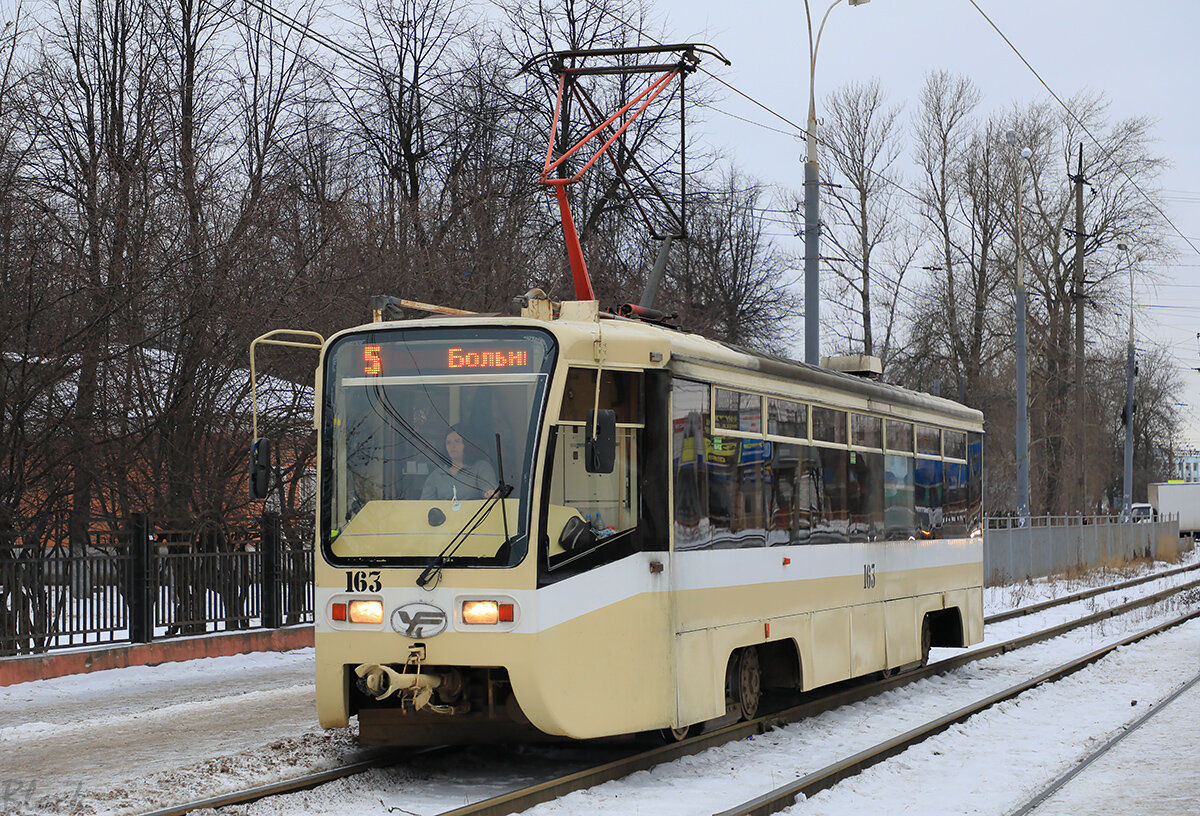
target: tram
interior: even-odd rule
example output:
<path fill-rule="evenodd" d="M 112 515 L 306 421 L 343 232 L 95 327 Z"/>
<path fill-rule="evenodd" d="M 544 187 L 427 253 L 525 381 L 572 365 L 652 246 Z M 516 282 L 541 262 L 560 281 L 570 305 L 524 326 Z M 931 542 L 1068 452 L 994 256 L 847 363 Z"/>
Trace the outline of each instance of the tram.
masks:
<path fill-rule="evenodd" d="M 551 302 L 535 291 L 524 298 L 519 316 L 437 315 L 420 319 L 374 322 L 340 332 L 322 343 L 317 373 L 318 513 L 315 570 L 316 695 L 320 722 L 326 728 L 345 727 L 356 715 L 363 744 L 417 744 L 562 737 L 582 739 L 648 731 L 678 738 L 704 723 L 754 717 L 765 690 L 808 690 L 854 677 L 921 664 L 932 646 L 966 646 L 982 639 L 982 415 L 956 403 L 852 375 L 750 351 L 646 322 L 602 313 L 594 300 Z"/>

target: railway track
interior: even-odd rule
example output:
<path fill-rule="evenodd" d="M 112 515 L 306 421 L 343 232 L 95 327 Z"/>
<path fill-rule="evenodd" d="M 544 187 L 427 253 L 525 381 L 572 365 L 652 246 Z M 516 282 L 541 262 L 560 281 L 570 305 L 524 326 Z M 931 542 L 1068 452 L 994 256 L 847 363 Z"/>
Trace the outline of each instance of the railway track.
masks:
<path fill-rule="evenodd" d="M 297 777 L 291 779 L 171 806 L 145 813 L 140 816 L 185 816 L 190 812 L 247 804 L 274 796 L 308 790 L 324 784 L 379 768 L 392 767 L 420 754 L 440 749 L 428 748 L 402 752 L 381 752 L 368 758 L 334 768 Z"/>
<path fill-rule="evenodd" d="M 1154 704 L 1149 710 L 1082 759 L 1071 769 L 1057 778 L 1018 808 L 1010 812 L 1007 816 L 1025 816 L 1033 811 L 1096 761 L 1105 755 L 1127 737 L 1136 732 L 1156 715 L 1185 693 L 1200 685 L 1200 674 L 1197 674 L 1166 697 Z"/>
<path fill-rule="evenodd" d="M 948 728 L 1000 703 L 1014 698 L 1036 687 L 1065 678 L 1118 649 L 1151 637 L 1186 622 L 1200 618 L 1200 611 L 1194 611 L 1096 650 L 957 710 L 840 761 L 820 769 L 797 780 L 713 816 L 767 816 L 791 806 L 801 797 L 809 797 L 900 753 L 912 746 L 943 732 Z M 1042 801 L 1043 797 L 1030 804 L 1030 810 Z"/>
<path fill-rule="evenodd" d="M 871 681 L 850 681 L 823 691 L 819 697 L 752 720 L 709 731 L 687 740 L 642 751 L 590 768 L 448 811 L 442 816 L 499 816 L 520 812 L 575 791 L 587 789 L 668 762 L 793 723 L 968 664 L 1057 637 L 1065 633 L 1160 602 L 1174 594 L 1200 588 L 1199 578 L 1060 624 L 989 646 L 972 650 L 890 678 Z M 774 813 L 810 792 L 799 784 L 812 785 L 811 792 L 822 790 L 990 706 L 1033 687 L 1070 674 L 1118 648 L 1200 615 L 1198 611 L 1121 641 L 1000 693 L 1009 695 L 968 707 L 907 733 L 867 751 L 810 775 L 755 800 L 754 810 L 726 810 L 720 815 Z M 178 816 L 197 811 L 244 804 L 283 794 L 307 790 L 332 781 L 361 774 L 376 769 L 402 765 L 416 755 L 444 749 L 434 747 L 417 751 L 383 752 L 337 768 L 145 813 L 141 816 Z M 984 624 L 996 623 L 1200 569 L 1199 563 L 1093 589 L 989 616 Z"/>

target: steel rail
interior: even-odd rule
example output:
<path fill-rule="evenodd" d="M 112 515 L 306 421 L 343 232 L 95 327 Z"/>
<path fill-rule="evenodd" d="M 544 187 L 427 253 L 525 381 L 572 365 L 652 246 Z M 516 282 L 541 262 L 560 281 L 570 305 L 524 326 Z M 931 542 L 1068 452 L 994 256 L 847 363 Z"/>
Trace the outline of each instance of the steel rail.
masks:
<path fill-rule="evenodd" d="M 394 751 L 384 752 L 370 758 L 329 769 L 240 791 L 235 791 L 139 814 L 142 816 L 184 816 L 193 811 L 219 808 L 249 803 L 273 796 L 310 789 L 329 782 L 363 773 L 377 768 L 394 766 L 404 759 L 408 759 L 420 754 L 443 750 L 442 746 L 405 751 L 401 757 Z"/>
<path fill-rule="evenodd" d="M 823 768 L 765 794 L 714 815 L 719 816 L 766 816 L 792 806 L 800 796 L 809 797 L 865 770 L 999 703 L 1016 697 L 1038 686 L 1064 678 L 1086 667 L 1114 651 L 1200 617 L 1200 610 L 1196 610 L 1092 652 L 974 703 Z"/>
<path fill-rule="evenodd" d="M 1034 810 L 1094 762 L 1114 747 L 1126 737 L 1138 730 L 1153 716 L 1200 683 L 1200 673 L 1165 697 L 1151 706 L 1148 711 L 1117 733 L 1102 745 L 1081 760 L 1069 771 L 1061 775 L 1021 807 L 1011 812 L 1008 816 L 1024 816 Z"/>
<path fill-rule="evenodd" d="M 1157 580 L 1200 569 L 1200 561 L 1198 563 L 1150 574 L 1115 584 L 1098 587 L 1061 597 L 998 613 L 985 618 L 985 625 L 996 623 L 1040 612 L 1053 607 L 1088 599 L 1105 593 L 1119 591 Z"/>

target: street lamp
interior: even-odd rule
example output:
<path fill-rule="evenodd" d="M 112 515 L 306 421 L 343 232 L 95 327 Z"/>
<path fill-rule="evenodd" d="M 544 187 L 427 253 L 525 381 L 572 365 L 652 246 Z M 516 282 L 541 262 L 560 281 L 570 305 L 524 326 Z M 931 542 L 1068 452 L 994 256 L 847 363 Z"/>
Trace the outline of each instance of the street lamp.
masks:
<path fill-rule="evenodd" d="M 1134 259 L 1130 259 L 1130 251 L 1127 244 L 1119 243 L 1117 248 L 1126 254 L 1126 260 L 1129 270 L 1130 295 L 1129 304 L 1129 327 L 1127 348 L 1125 424 L 1123 491 L 1122 518 L 1126 520 L 1130 518 L 1132 501 L 1133 439 L 1133 417 L 1135 360 L 1133 315 L 1134 301 L 1133 285 Z M 1138 255 L 1136 260 L 1140 260 L 1142 256 Z"/>
<path fill-rule="evenodd" d="M 815 110 L 815 69 L 821 34 L 830 12 L 842 0 L 834 0 L 823 15 L 814 40 L 809 0 L 804 0 L 810 47 L 810 92 L 807 131 L 807 145 L 804 186 L 805 230 L 805 362 L 814 365 L 820 365 L 820 312 L 819 267 L 820 241 L 819 196 L 819 172 L 817 158 L 817 128 Z M 846 0 L 850 6 L 865 5 L 870 0 Z"/>
<path fill-rule="evenodd" d="M 1018 512 L 1020 526 L 1029 526 L 1030 501 L 1027 398 L 1026 349 L 1026 298 L 1022 236 L 1022 199 L 1024 172 L 1020 159 L 1029 160 L 1033 152 L 1027 147 L 1020 150 L 1019 159 L 1013 158 L 1016 180 L 1016 216 L 1015 220 L 1016 276 L 1015 296 L 1016 330 L 1016 441 Z M 1018 139 L 1014 129 L 1006 132 L 1006 143 L 1015 149 Z"/>

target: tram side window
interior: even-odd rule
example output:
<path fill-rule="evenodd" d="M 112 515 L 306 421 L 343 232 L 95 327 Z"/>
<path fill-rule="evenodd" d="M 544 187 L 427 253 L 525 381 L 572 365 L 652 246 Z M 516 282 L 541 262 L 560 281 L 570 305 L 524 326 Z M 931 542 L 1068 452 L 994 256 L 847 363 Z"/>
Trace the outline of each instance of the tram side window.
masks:
<path fill-rule="evenodd" d="M 972 432 L 968 436 L 968 521 L 969 533 L 979 529 L 982 523 L 983 461 L 983 437 L 981 433 Z"/>
<path fill-rule="evenodd" d="M 851 541 L 872 541 L 881 538 L 884 532 L 883 501 L 883 475 L 884 466 L 882 454 L 850 451 L 847 471 L 846 494 L 847 520 L 847 538 Z"/>
<path fill-rule="evenodd" d="M 885 530 L 884 537 L 888 540 L 905 540 L 917 537 L 918 533 L 915 505 L 915 472 L 913 457 L 891 454 L 884 456 L 884 516 Z"/>
<path fill-rule="evenodd" d="M 757 434 L 761 429 L 762 397 L 716 388 L 717 431 L 711 430 L 709 385 L 676 378 L 673 385 L 672 444 L 675 508 L 675 546 L 677 550 L 754 547 L 767 545 L 771 514 L 770 507 L 774 476 L 771 465 L 772 443 L 760 438 L 726 435 L 727 429 Z"/>
<path fill-rule="evenodd" d="M 803 439 L 808 438 L 808 422 L 807 405 L 783 399 L 768 398 L 768 432 L 773 435 L 785 436 Z"/>
<path fill-rule="evenodd" d="M 718 430 L 735 430 L 752 433 L 760 433 L 762 425 L 762 398 L 756 395 L 717 388 L 716 395 L 715 425 Z"/>
<path fill-rule="evenodd" d="M 845 449 L 813 447 L 813 451 L 818 462 L 823 492 L 823 504 L 818 508 L 814 508 L 811 529 L 810 543 L 829 543 L 849 540 L 850 528 L 848 497 L 848 453 Z"/>
<path fill-rule="evenodd" d="M 856 446 L 878 449 L 882 449 L 883 445 L 882 422 L 880 418 L 861 414 L 851 414 L 852 430 L 852 444 Z"/>
<path fill-rule="evenodd" d="M 945 493 L 943 516 L 943 525 L 940 537 L 961 537 L 967 534 L 968 509 L 968 463 L 947 461 L 944 465 Z"/>
<path fill-rule="evenodd" d="M 568 373 L 559 422 L 554 428 L 549 480 L 546 528 L 549 540 L 548 561 L 552 569 L 637 528 L 640 503 L 638 496 L 642 406 L 640 374 L 628 372 L 602 372 L 599 408 L 614 410 L 618 416 L 616 465 L 611 473 L 589 473 L 586 468 L 586 431 L 583 421 L 596 402 L 595 396 L 596 371 L 592 369 L 572 369 Z"/>
<path fill-rule="evenodd" d="M 839 410 L 816 406 L 812 407 L 812 432 L 814 441 L 820 441 L 841 444 L 847 444 L 847 412 Z"/>
<path fill-rule="evenodd" d="M 963 460 L 967 459 L 967 442 L 965 433 L 948 430 L 944 432 L 944 454 L 947 458 L 951 458 Z"/>
<path fill-rule="evenodd" d="M 942 453 L 941 442 L 941 430 L 935 427 L 920 425 L 916 425 L 916 451 L 918 455 L 936 456 L 940 457 Z"/>
<path fill-rule="evenodd" d="M 912 423 L 898 420 L 888 419 L 886 423 L 886 450 L 910 453 L 914 452 L 914 427 Z"/>
<path fill-rule="evenodd" d="M 710 389 L 706 384 L 675 378 L 672 389 L 672 475 L 674 486 L 674 537 L 676 550 L 705 549 L 711 544 L 711 525 L 709 519 L 709 491 L 706 443 L 709 418 L 709 399 Z"/>
<path fill-rule="evenodd" d="M 921 537 L 932 538 L 941 537 L 944 511 L 943 504 L 944 477 L 943 472 L 943 462 L 939 459 L 917 458 L 915 466 L 914 502 L 917 523 L 921 532 Z"/>

